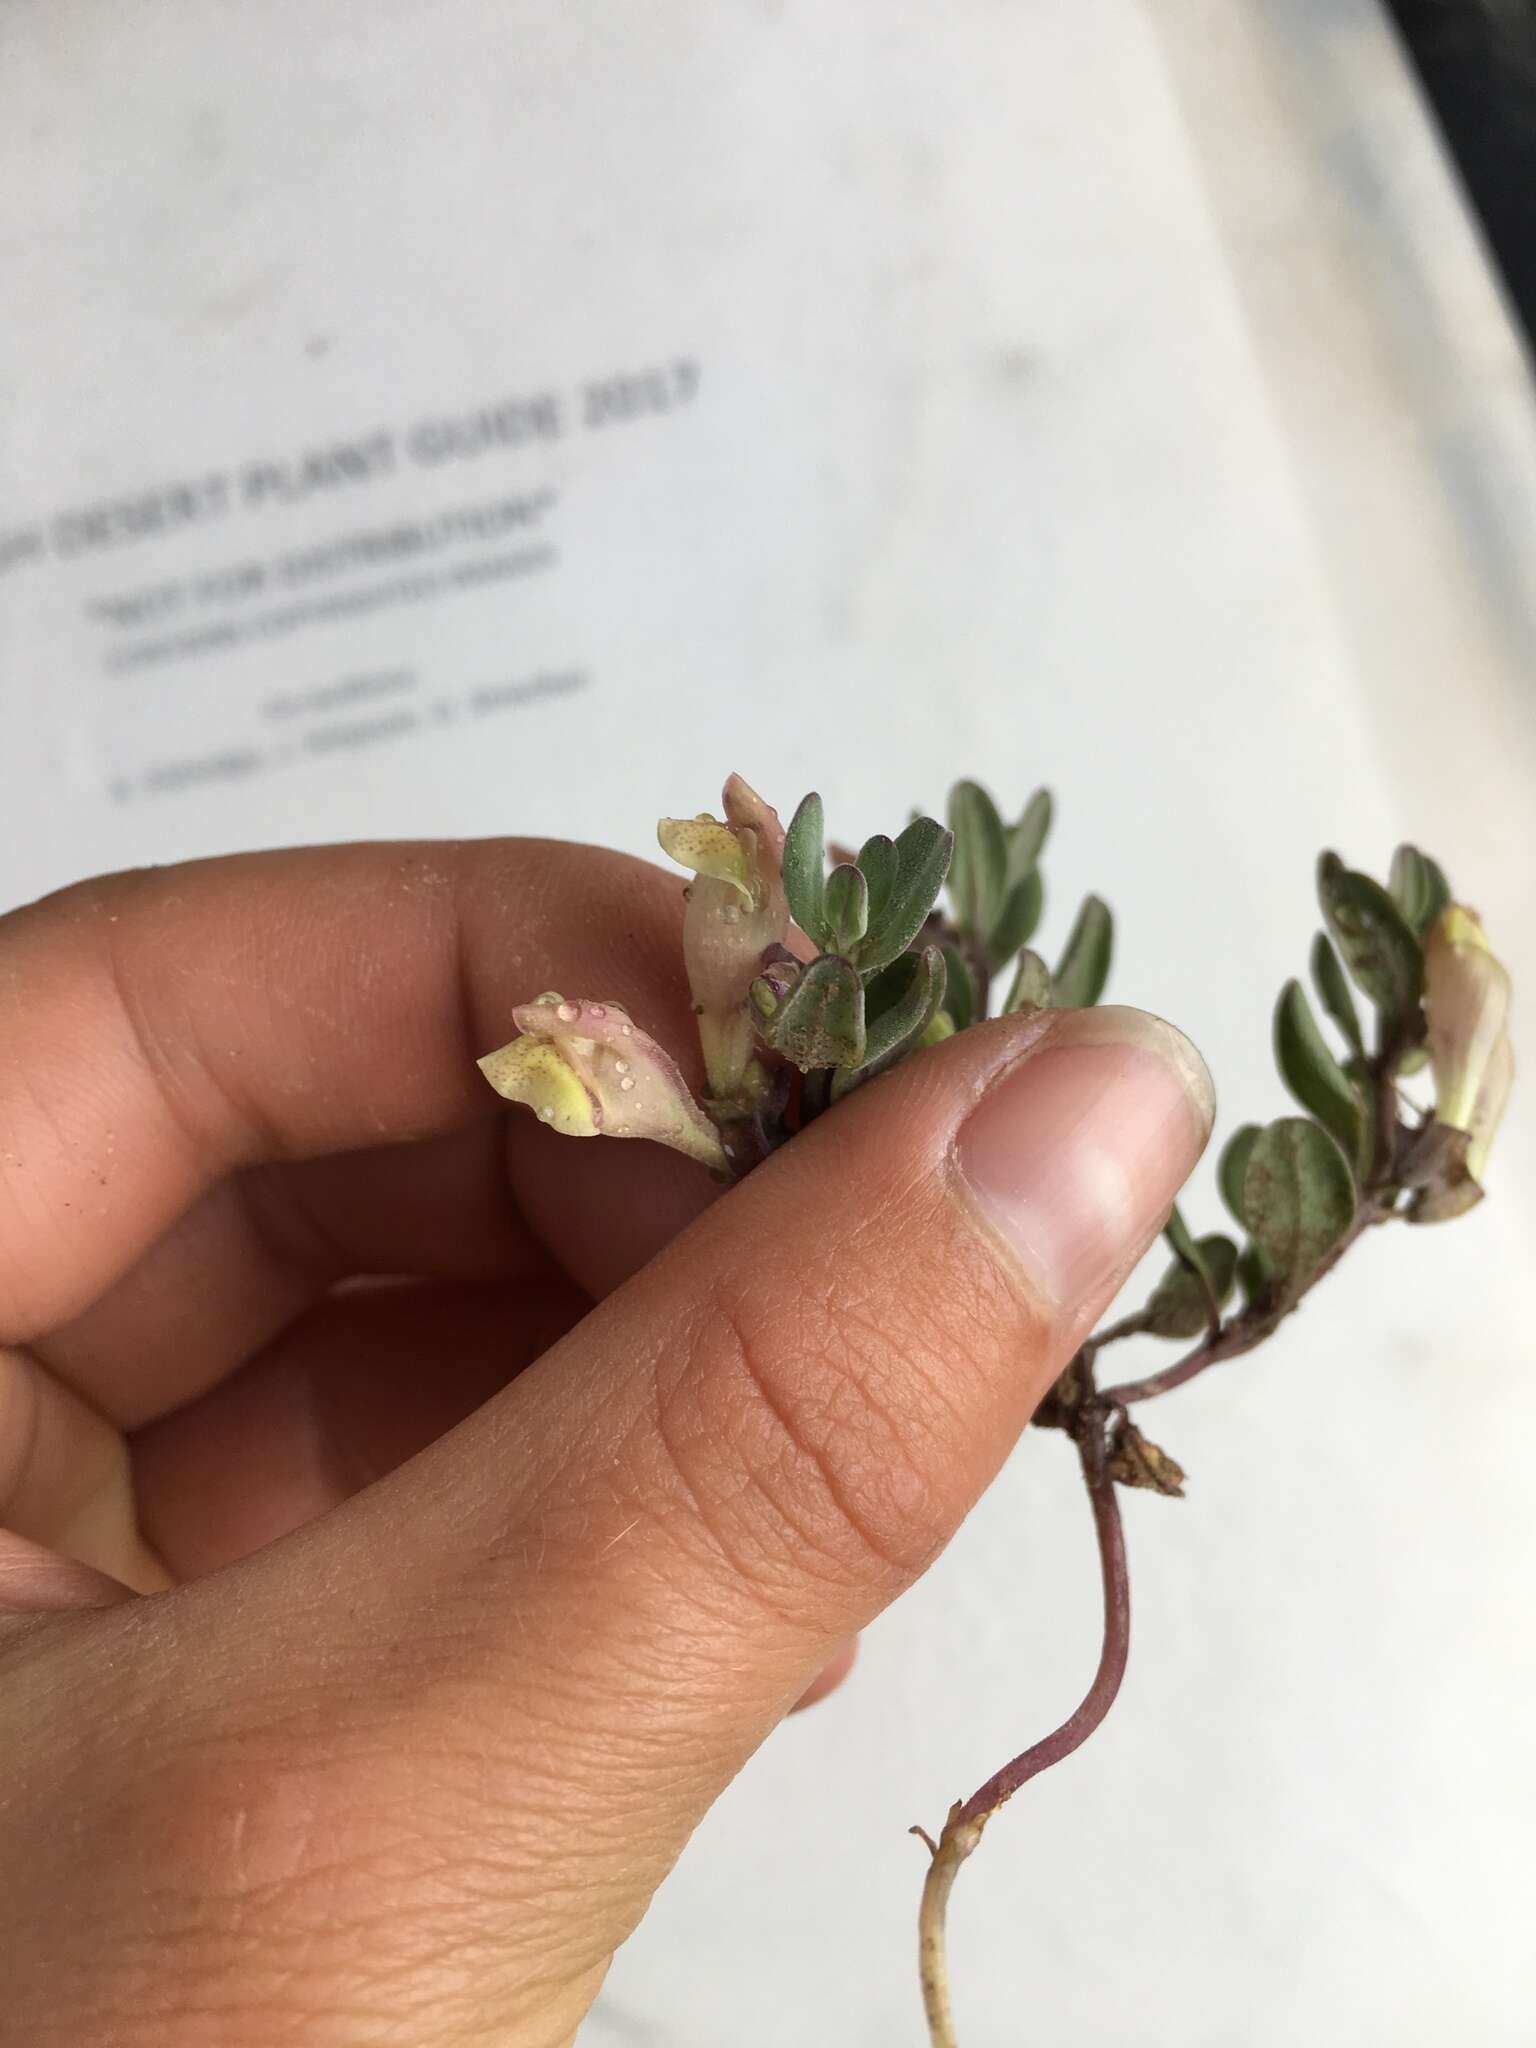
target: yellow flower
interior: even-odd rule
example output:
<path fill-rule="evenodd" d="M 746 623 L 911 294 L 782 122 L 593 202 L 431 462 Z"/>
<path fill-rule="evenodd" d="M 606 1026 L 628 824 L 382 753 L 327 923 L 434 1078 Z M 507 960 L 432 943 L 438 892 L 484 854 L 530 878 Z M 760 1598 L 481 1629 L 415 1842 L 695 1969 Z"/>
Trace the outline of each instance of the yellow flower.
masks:
<path fill-rule="evenodd" d="M 602 1135 L 647 1138 L 674 1148 L 719 1172 L 728 1170 L 718 1132 L 693 1098 L 679 1070 L 664 1051 L 615 1003 L 567 999 L 552 991 L 512 1011 L 521 1035 L 477 1062 L 490 1083 L 502 1097 L 532 1106 L 539 1119 L 565 1135 L 583 1137 Z"/>
<path fill-rule="evenodd" d="M 1454 903 L 1443 912 L 1430 931 L 1425 947 L 1425 1002 L 1428 1021 L 1428 1046 L 1436 1093 L 1435 1116 L 1440 1124 L 1469 1133 L 1468 1170 L 1480 1184 L 1490 1145 L 1513 1081 L 1513 1055 L 1507 1028 L 1510 998 L 1509 974 L 1490 949 L 1482 924 L 1474 912 Z"/>

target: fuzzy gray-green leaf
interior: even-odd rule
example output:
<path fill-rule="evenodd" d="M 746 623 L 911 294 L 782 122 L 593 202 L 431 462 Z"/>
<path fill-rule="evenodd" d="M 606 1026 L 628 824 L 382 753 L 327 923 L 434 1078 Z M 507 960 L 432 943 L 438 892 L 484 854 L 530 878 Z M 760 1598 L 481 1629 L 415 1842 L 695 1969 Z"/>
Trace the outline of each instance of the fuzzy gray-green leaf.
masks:
<path fill-rule="evenodd" d="M 803 1071 L 859 1066 L 865 1054 L 864 990 L 858 974 L 847 960 L 829 953 L 811 962 L 772 1018 L 761 1027 L 764 1040 Z"/>
<path fill-rule="evenodd" d="M 1011 1014 L 1021 1010 L 1053 1007 L 1055 1000 L 1050 972 L 1040 955 L 1026 947 L 1020 954 L 1015 975 L 1003 1008 L 1003 1014 Z"/>
<path fill-rule="evenodd" d="M 1449 885 L 1439 865 L 1413 845 L 1404 843 L 1394 851 L 1389 876 L 1389 893 L 1411 929 L 1422 939 L 1450 901 Z"/>
<path fill-rule="evenodd" d="M 950 864 L 953 843 L 951 834 L 929 817 L 914 819 L 895 840 L 896 872 L 880 914 L 871 913 L 869 929 L 859 949 L 858 964 L 865 972 L 884 966 L 906 951 L 920 932 L 942 887 Z"/>
<path fill-rule="evenodd" d="M 869 895 L 866 879 L 858 867 L 851 864 L 841 864 L 832 870 L 825 883 L 823 914 L 826 932 L 826 942 L 830 949 L 846 956 L 852 953 L 864 935 L 868 923 Z"/>
<path fill-rule="evenodd" d="M 1367 875 L 1346 869 L 1335 853 L 1323 853 L 1318 868 L 1318 894 L 1331 935 L 1352 978 L 1378 1009 L 1383 1043 L 1393 1046 L 1417 1036 L 1424 961 L 1418 938 L 1387 891 Z"/>
<path fill-rule="evenodd" d="M 920 955 L 908 956 L 913 965 L 904 992 L 867 1021 L 863 1068 L 871 1071 L 889 1062 L 924 1032 L 944 1002 L 946 983 L 945 959 L 937 946 L 927 946 Z"/>
<path fill-rule="evenodd" d="M 873 835 L 863 843 L 856 857 L 857 863 L 866 880 L 868 891 L 868 918 L 870 924 L 876 924 L 885 913 L 897 878 L 899 862 L 895 841 L 885 835 Z"/>
<path fill-rule="evenodd" d="M 1235 1243 L 1223 1234 L 1213 1233 L 1189 1242 L 1189 1249 L 1200 1270 L 1194 1270 L 1188 1257 L 1179 1254 L 1150 1296 L 1146 1311 L 1148 1332 L 1164 1337 L 1185 1338 L 1197 1336 L 1210 1325 L 1212 1301 L 1219 1310 L 1231 1296 L 1239 1257 Z"/>
<path fill-rule="evenodd" d="M 819 945 L 825 944 L 824 911 L 825 879 L 824 816 L 821 796 L 813 792 L 800 802 L 787 829 L 782 859 L 782 877 L 790 911 L 795 923 Z"/>
<path fill-rule="evenodd" d="M 945 944 L 941 951 L 946 967 L 946 990 L 941 1004 L 950 1016 L 957 1030 L 965 1030 L 976 1018 L 976 991 L 974 979 L 961 951 L 952 944 Z"/>
<path fill-rule="evenodd" d="M 1053 801 L 1049 790 L 1042 787 L 1032 794 L 1019 821 L 1008 833 L 1008 874 L 1010 883 L 1018 882 L 1037 863 L 1050 829 L 1053 815 Z"/>
<path fill-rule="evenodd" d="M 1249 1150 L 1243 1179 L 1242 1208 L 1254 1241 L 1288 1294 L 1301 1290 L 1354 1222 L 1356 1203 L 1353 1173 L 1337 1142 L 1319 1125 L 1305 1118 L 1283 1118 L 1261 1129 Z"/>
<path fill-rule="evenodd" d="M 1009 888 L 1002 911 L 988 937 L 987 948 L 989 963 L 994 972 L 1000 969 L 1026 944 L 1038 925 L 1043 906 L 1043 882 L 1038 868 L 1032 868 Z"/>
<path fill-rule="evenodd" d="M 1257 1244 L 1249 1242 L 1243 1249 L 1237 1262 L 1237 1275 L 1245 1303 L 1251 1306 L 1265 1301 L 1271 1293 L 1275 1282 L 1275 1275 Z"/>
<path fill-rule="evenodd" d="M 1343 967 L 1326 933 L 1319 932 L 1314 939 L 1310 962 L 1313 983 L 1323 1007 L 1356 1055 L 1364 1057 L 1365 1047 L 1358 1014 Z"/>
<path fill-rule="evenodd" d="M 1067 1008 L 1086 1007 L 1096 1003 L 1108 979 L 1113 943 L 1113 918 L 1107 906 L 1094 894 L 1085 898 L 1061 958 L 1052 976 L 1055 1006 Z"/>
<path fill-rule="evenodd" d="M 963 780 L 954 785 L 949 798 L 949 820 L 954 839 L 954 855 L 949 877 L 950 891 L 959 928 L 983 940 L 1002 912 L 1008 879 L 1009 850 L 1006 829 L 989 793 L 975 781 Z"/>
<path fill-rule="evenodd" d="M 1364 1118 L 1361 1102 L 1353 1085 L 1323 1037 L 1301 983 L 1293 978 L 1283 989 L 1277 1003 L 1273 1023 L 1274 1052 L 1281 1075 L 1295 1099 L 1335 1137 L 1348 1160 L 1359 1158 Z"/>
<path fill-rule="evenodd" d="M 1244 1179 L 1249 1156 L 1260 1129 L 1257 1124 L 1250 1123 L 1239 1127 L 1226 1142 L 1218 1163 L 1218 1185 L 1228 1210 L 1244 1228 L 1250 1227 L 1242 1206 Z"/>

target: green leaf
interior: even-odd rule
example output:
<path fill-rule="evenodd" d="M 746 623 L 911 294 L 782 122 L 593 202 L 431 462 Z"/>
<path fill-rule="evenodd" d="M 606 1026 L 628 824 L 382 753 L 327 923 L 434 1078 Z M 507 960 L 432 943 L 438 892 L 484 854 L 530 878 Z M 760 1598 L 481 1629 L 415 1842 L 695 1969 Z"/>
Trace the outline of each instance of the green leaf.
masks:
<path fill-rule="evenodd" d="M 1422 939 L 1451 900 L 1449 886 L 1438 864 L 1416 847 L 1405 843 L 1394 850 L 1389 877 L 1389 893 L 1411 929 Z"/>
<path fill-rule="evenodd" d="M 824 896 L 825 892 L 824 819 L 822 798 L 813 791 L 800 802 L 787 829 L 782 861 L 783 880 L 790 911 L 795 923 L 818 944 L 825 944 Z"/>
<path fill-rule="evenodd" d="M 1037 864 L 1052 823 L 1053 802 L 1049 789 L 1039 788 L 1032 794 L 1019 821 L 1008 834 L 1009 863 L 1008 874 L 1011 883 L 1022 879 L 1029 869 Z"/>
<path fill-rule="evenodd" d="M 858 964 L 865 971 L 882 967 L 908 949 L 920 932 L 943 885 L 953 850 L 952 835 L 930 818 L 919 818 L 908 825 L 895 841 L 896 875 L 878 917 L 871 911 L 869 929 L 859 949 Z"/>
<path fill-rule="evenodd" d="M 823 911 L 829 949 L 846 956 L 852 953 L 866 932 L 869 912 L 869 893 L 866 878 L 856 865 L 842 864 L 833 869 L 825 883 Z"/>
<path fill-rule="evenodd" d="M 856 862 L 867 881 L 869 907 L 868 916 L 870 925 L 877 922 L 886 909 L 897 878 L 899 862 L 895 841 L 884 835 L 873 835 L 860 847 Z"/>
<path fill-rule="evenodd" d="M 1004 966 L 1032 936 L 1038 924 L 1043 906 L 1043 883 L 1038 868 L 1032 868 L 1009 889 L 1003 909 L 988 938 L 987 949 L 990 966 L 995 972 Z"/>
<path fill-rule="evenodd" d="M 1427 889 L 1427 900 L 1425 908 L 1426 921 L 1421 930 L 1424 935 L 1452 902 L 1452 892 L 1447 878 L 1442 868 L 1431 856 L 1420 854 L 1424 864 Z"/>
<path fill-rule="evenodd" d="M 1040 955 L 1026 948 L 1020 955 L 1015 975 L 1001 1014 L 1011 1014 L 1021 1010 L 1053 1007 L 1055 1000 L 1050 972 Z"/>
<path fill-rule="evenodd" d="M 1365 1047 L 1357 1010 L 1339 958 L 1326 934 L 1319 931 L 1314 940 L 1310 963 L 1312 979 L 1323 1007 L 1355 1054 L 1364 1057 Z"/>
<path fill-rule="evenodd" d="M 921 955 L 907 952 L 864 980 L 866 1029 L 872 1029 L 878 1017 L 903 999 L 921 965 Z"/>
<path fill-rule="evenodd" d="M 1163 1235 L 1179 1262 L 1200 1271 L 1200 1259 L 1195 1241 L 1176 1202 L 1171 1209 L 1163 1230 Z"/>
<path fill-rule="evenodd" d="M 1239 1256 L 1236 1244 L 1223 1234 L 1214 1233 L 1189 1242 L 1189 1251 L 1201 1270 L 1194 1270 L 1189 1258 L 1180 1252 L 1147 1301 L 1146 1326 L 1150 1333 L 1165 1337 L 1187 1338 L 1199 1335 L 1210 1325 L 1212 1295 L 1218 1310 L 1231 1297 Z"/>
<path fill-rule="evenodd" d="M 1245 1246 L 1238 1259 L 1237 1274 L 1246 1305 L 1254 1305 L 1267 1299 L 1273 1289 L 1275 1277 L 1262 1252 L 1256 1244 L 1250 1243 Z"/>
<path fill-rule="evenodd" d="M 1353 1087 L 1360 1112 L 1360 1129 L 1358 1141 L 1353 1157 L 1358 1185 L 1363 1185 L 1373 1166 L 1377 1143 L 1379 1110 L 1374 1080 L 1367 1061 L 1363 1058 L 1351 1058 L 1345 1067 L 1345 1074 Z"/>
<path fill-rule="evenodd" d="M 1363 1106 L 1352 1084 L 1321 1033 L 1301 982 L 1291 979 L 1283 988 L 1274 1013 L 1273 1034 L 1275 1056 L 1282 1078 L 1298 1102 L 1337 1140 L 1347 1159 L 1359 1158 L 1364 1122 Z"/>
<path fill-rule="evenodd" d="M 941 1004 L 952 1019 L 957 1030 L 965 1030 L 976 1018 L 976 986 L 968 965 L 958 948 L 952 944 L 945 944 L 941 950 L 946 969 L 946 987 Z"/>
<path fill-rule="evenodd" d="M 1395 1045 L 1418 1036 L 1424 962 L 1418 940 L 1387 891 L 1368 876 L 1346 869 L 1335 854 L 1323 853 L 1318 867 L 1318 893 L 1329 930 L 1351 976 L 1377 1009 L 1383 1045 Z"/>
<path fill-rule="evenodd" d="M 893 1062 L 904 1051 L 912 1048 L 938 1013 L 943 1002 L 946 983 L 945 960 L 938 946 L 927 946 L 921 954 L 903 956 L 897 967 L 910 967 L 905 976 L 906 986 L 895 1000 L 884 1004 L 878 1014 L 868 1017 L 861 1074 L 869 1074 Z M 834 1083 L 834 1094 L 841 1092 Z"/>
<path fill-rule="evenodd" d="M 976 781 L 962 780 L 953 787 L 949 801 L 949 821 L 955 844 L 949 883 L 959 929 L 983 939 L 1001 914 L 1008 880 L 1009 847 L 1003 822 L 990 795 Z"/>
<path fill-rule="evenodd" d="M 1287 1293 L 1299 1292 L 1350 1229 L 1356 1210 L 1354 1179 L 1346 1157 L 1332 1137 L 1319 1125 L 1303 1118 L 1284 1118 L 1267 1125 L 1256 1135 L 1248 1154 L 1242 1189 L 1242 1208 L 1254 1241 Z"/>
<path fill-rule="evenodd" d="M 863 986 L 854 967 L 840 956 L 825 954 L 808 965 L 796 986 L 787 994 L 775 1015 L 760 1028 L 766 1042 L 804 1072 L 825 1068 L 857 1067 L 864 1058 L 866 1039 Z"/>
<path fill-rule="evenodd" d="M 1257 1124 L 1250 1123 L 1239 1127 L 1228 1140 L 1220 1156 L 1218 1167 L 1218 1184 L 1224 1201 L 1235 1220 L 1247 1228 L 1249 1223 L 1242 1206 L 1242 1194 L 1248 1159 L 1260 1129 Z"/>
<path fill-rule="evenodd" d="M 1065 1008 L 1086 1007 L 1096 1003 L 1108 978 L 1113 942 L 1113 919 L 1108 907 L 1095 895 L 1086 896 L 1053 977 L 1054 1005 Z"/>

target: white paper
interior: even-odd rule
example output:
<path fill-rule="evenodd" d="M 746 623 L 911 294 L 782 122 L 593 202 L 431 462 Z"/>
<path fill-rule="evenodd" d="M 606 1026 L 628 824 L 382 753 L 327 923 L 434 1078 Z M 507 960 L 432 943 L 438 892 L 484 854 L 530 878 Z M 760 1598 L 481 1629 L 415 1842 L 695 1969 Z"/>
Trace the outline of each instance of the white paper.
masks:
<path fill-rule="evenodd" d="M 60 0 L 0 12 L 0 902 L 102 867 L 293 840 L 517 831 L 649 844 L 655 815 L 707 807 L 733 767 L 786 807 L 814 782 L 848 836 L 888 827 L 977 771 L 1011 804 L 1044 778 L 1059 792 L 1047 950 L 1090 885 L 1121 913 L 1115 992 L 1192 1026 L 1238 1119 L 1281 1110 L 1266 1045 L 1269 1003 L 1311 938 L 1310 863 L 1325 841 L 1379 868 L 1399 836 L 1423 837 L 1479 901 L 1529 986 L 1536 441 L 1523 361 L 1420 110 L 1373 9 L 1132 0 L 599 7 L 457 0 L 116 10 Z M 1485 1209 L 1451 1233 L 1366 1247 L 1270 1353 L 1191 1389 L 1158 1424 L 1196 1480 L 1188 1504 L 1130 1501 L 1137 1635 L 1127 1696 L 1095 1745 L 1000 1820 L 956 1896 L 955 1959 L 967 2043 L 1476 2044 L 1531 2039 L 1531 1438 L 1536 1392 L 1523 1282 L 1533 1214 L 1529 1131 L 1516 1122 Z M 942 1563 L 872 1634 L 842 1696 L 778 1734 L 710 1819 L 619 1964 L 583 2040 L 703 2048 L 918 2041 L 911 1930 L 922 1861 L 906 1835 L 1070 1707 L 1095 1654 L 1094 1568 L 1067 1458 L 1030 1440 Z"/>

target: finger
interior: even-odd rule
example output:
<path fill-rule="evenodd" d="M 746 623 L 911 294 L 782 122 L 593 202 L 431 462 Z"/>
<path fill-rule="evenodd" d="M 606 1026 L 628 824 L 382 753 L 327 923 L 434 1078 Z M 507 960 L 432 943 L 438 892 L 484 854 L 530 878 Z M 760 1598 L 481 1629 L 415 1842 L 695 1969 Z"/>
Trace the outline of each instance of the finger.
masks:
<path fill-rule="evenodd" d="M 800 1711 L 819 1703 L 840 1687 L 849 1674 L 856 1660 L 858 1648 L 858 1638 L 851 1638 L 833 1654 L 796 1702 L 794 1711 Z"/>
<path fill-rule="evenodd" d="M 27 1540 L 147 1591 L 166 1584 L 165 1570 L 144 1545 L 135 1520 L 130 1459 L 121 1433 L 73 1392 L 57 1383 L 25 1350 L 0 1346 L 0 1526 Z"/>
<path fill-rule="evenodd" d="M 15 1619 L 40 1613 L 111 1606 L 132 1598 L 131 1588 L 92 1567 L 60 1555 L 9 1531 L 0 1530 L 0 1617 Z"/>
<path fill-rule="evenodd" d="M 239 857 L 88 883 L 0 920 L 0 1003 L 4 1003 L 8 1053 L 0 1085 L 0 1341 L 26 1342 L 81 1314 L 205 1190 L 233 1167 L 421 1138 L 485 1116 L 488 1094 L 472 1060 L 508 1033 L 512 1005 L 551 981 L 611 995 L 681 1048 L 689 1038 L 676 886 L 642 863 L 588 849 L 506 840 L 470 845 L 364 846 Z M 602 1205 L 602 1171 L 576 1155 L 564 1170 Z"/>
<path fill-rule="evenodd" d="M 391 1471 L 478 1408 L 576 1322 L 589 1304 L 570 1282 L 557 1277 L 539 1285 L 411 1285 L 342 1290 L 285 1330 L 269 1347 L 199 1400 L 138 1432 L 131 1444 L 138 1523 L 148 1544 L 178 1580 L 210 1572 L 300 1527 Z"/>
<path fill-rule="evenodd" d="M 522 1220 L 508 1182 L 502 1119 L 496 1117 L 431 1139 L 305 1161 L 280 1162 L 230 1175 L 204 1194 L 83 1314 L 33 1343 L 31 1352 L 55 1375 L 124 1429 L 137 1429 L 192 1402 L 272 1341 L 340 1281 L 359 1275 L 415 1276 L 447 1282 L 534 1281 L 550 1273 L 553 1263 Z"/>
<path fill-rule="evenodd" d="M 1157 1230 L 1209 1131 L 1210 1090 L 1196 1059 L 1170 1029 L 1126 1011 L 1016 1017 L 962 1035 L 852 1097 L 712 1209 L 485 1409 L 346 1508 L 234 1569 L 95 1625 L 146 1632 L 139 1653 L 175 1695 L 182 1730 L 216 1725 L 238 1749 L 276 1719 L 328 1760 L 323 1823 L 305 1825 L 331 1876 L 326 1911 L 342 1923 L 371 1911 L 364 1882 L 350 1883 L 345 1844 L 361 1807 L 376 1817 L 381 1754 L 434 1759 L 429 1784 L 413 1779 L 367 1841 L 404 1887 L 470 1870 L 454 1935 L 477 2021 L 489 2032 L 543 1989 L 539 2021 L 552 2041 L 573 2026 L 602 1958 L 627 1930 L 705 1808 L 840 1645 L 932 1561 L 999 1464 L 1037 1401 Z"/>

